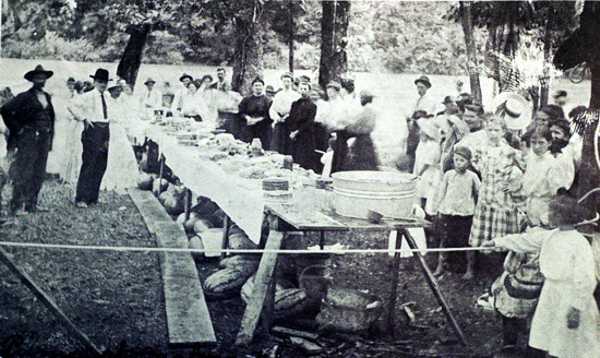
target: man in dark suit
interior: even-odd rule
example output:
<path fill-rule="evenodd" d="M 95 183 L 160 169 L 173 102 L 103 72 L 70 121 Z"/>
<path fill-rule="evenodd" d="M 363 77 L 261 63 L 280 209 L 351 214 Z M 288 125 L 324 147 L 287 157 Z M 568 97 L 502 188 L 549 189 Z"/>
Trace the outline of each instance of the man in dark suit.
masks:
<path fill-rule="evenodd" d="M 53 71 L 47 71 L 39 64 L 35 69 L 26 73 L 23 77 L 34 84 L 32 88 L 20 94 L 0 108 L 0 112 L 9 131 L 8 143 L 9 151 L 14 152 L 14 159 L 9 170 L 13 183 L 13 196 L 10 206 L 10 213 L 20 215 L 36 211 L 38 197 L 46 172 L 46 165 L 53 138 L 55 114 L 50 95 L 43 90 L 47 79 L 53 75 Z"/>

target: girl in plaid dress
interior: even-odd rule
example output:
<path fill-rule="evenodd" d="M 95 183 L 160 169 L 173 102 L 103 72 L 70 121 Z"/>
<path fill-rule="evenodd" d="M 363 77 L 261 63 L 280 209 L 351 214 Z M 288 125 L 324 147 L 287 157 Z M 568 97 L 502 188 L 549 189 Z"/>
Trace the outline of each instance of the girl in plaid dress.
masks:
<path fill-rule="evenodd" d="M 478 202 L 475 211 L 469 240 L 469 244 L 474 247 L 479 247 L 483 243 L 498 237 L 520 232 L 520 224 L 517 208 L 519 203 L 513 197 L 513 191 L 517 191 L 523 173 L 519 166 L 519 152 L 510 146 L 503 138 L 507 130 L 504 119 L 492 114 L 485 114 L 484 119 L 484 125 L 488 140 L 487 146 L 475 149 L 473 165 L 481 174 L 481 184 Z M 468 279 L 473 278 L 474 272 L 475 252 L 469 252 L 468 268 L 463 278 Z"/>

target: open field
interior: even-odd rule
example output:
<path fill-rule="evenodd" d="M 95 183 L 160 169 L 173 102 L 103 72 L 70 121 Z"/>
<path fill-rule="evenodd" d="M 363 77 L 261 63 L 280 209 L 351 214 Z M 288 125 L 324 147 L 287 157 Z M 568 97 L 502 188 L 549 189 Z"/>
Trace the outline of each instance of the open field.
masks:
<path fill-rule="evenodd" d="M 374 136 L 381 158 L 384 163 L 402 153 L 406 131 L 404 117 L 416 99 L 416 92 L 413 82 L 419 74 L 365 73 L 355 73 L 357 90 L 369 88 L 377 97 L 375 102 L 379 109 L 380 116 Z M 85 80 L 99 67 L 107 68 L 112 74 L 116 73 L 117 63 L 85 63 L 54 60 L 29 60 L 1 59 L 0 72 L 0 86 L 10 85 L 14 92 L 25 90 L 29 85 L 22 75 L 39 63 L 54 71 L 56 75 L 47 83 L 47 89 L 59 97 L 65 92 L 64 83 L 68 77 Z M 216 67 L 191 64 L 177 65 L 161 65 L 143 64 L 140 68 L 136 90 L 142 89 L 145 78 L 150 77 L 159 82 L 166 81 L 176 84 L 180 75 L 185 72 L 197 77 L 207 74 L 215 74 Z M 570 101 L 566 108 L 581 104 L 588 104 L 590 96 L 590 81 L 575 85 L 564 79 L 556 79 L 550 91 L 563 88 L 569 92 Z M 461 79 L 465 84 L 465 90 L 468 90 L 468 76 L 445 76 L 433 75 L 429 77 L 432 82 L 431 94 L 440 100 L 440 106 L 445 95 L 456 95 L 455 84 L 456 80 Z M 277 87 L 279 83 L 279 74 L 284 70 L 266 70 L 264 76 L 267 83 Z M 493 91 L 492 80 L 483 79 L 484 105 L 490 103 Z M 306 74 L 312 77 L 311 71 L 298 70 L 297 74 Z M 232 73 L 230 68 L 227 75 Z"/>

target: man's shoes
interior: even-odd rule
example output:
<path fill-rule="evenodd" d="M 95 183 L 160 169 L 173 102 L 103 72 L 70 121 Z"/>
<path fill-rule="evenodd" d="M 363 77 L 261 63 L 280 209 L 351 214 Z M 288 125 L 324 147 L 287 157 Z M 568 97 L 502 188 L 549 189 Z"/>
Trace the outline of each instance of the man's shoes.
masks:
<path fill-rule="evenodd" d="M 87 204 L 84 202 L 76 202 L 76 204 L 75 204 L 77 208 L 88 208 L 88 204 Z"/>

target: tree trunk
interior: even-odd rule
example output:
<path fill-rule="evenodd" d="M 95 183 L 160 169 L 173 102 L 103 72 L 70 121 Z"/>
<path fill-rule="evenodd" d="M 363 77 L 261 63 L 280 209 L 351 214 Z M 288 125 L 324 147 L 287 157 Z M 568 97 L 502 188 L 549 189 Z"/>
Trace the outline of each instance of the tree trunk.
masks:
<path fill-rule="evenodd" d="M 465 39 L 468 63 L 467 61 L 467 70 L 469 75 L 470 85 L 470 90 L 475 102 L 482 103 L 482 94 L 479 73 L 476 49 L 476 45 L 473 38 L 473 28 L 471 10 L 471 3 L 467 1 L 460 1 L 461 17 L 461 22 Z"/>
<path fill-rule="evenodd" d="M 288 4 L 289 14 L 288 13 L 289 19 L 289 38 L 288 42 L 289 52 L 288 60 L 289 66 L 289 72 L 294 73 L 294 36 L 295 32 L 294 19 L 294 13 L 293 8 L 294 4 L 291 0 Z"/>
<path fill-rule="evenodd" d="M 578 169 L 578 180 L 576 190 L 575 190 L 577 197 L 581 197 L 591 190 L 600 186 L 600 163 L 596 160 L 595 136 L 598 123 L 598 118 L 600 114 L 600 63 L 591 63 L 590 66 L 592 74 L 591 85 L 591 96 L 588 114 L 594 119 L 593 124 L 588 127 L 584 133 L 581 163 Z M 584 206 L 593 212 L 600 212 L 600 195 L 596 194 L 582 203 Z"/>
<path fill-rule="evenodd" d="M 3 13 L 6 9 L 6 14 L 11 14 L 13 19 L 13 32 L 16 32 L 22 27 L 22 23 L 20 17 L 19 9 L 19 5 L 17 0 L 5 0 L 5 4 L 3 4 Z"/>
<path fill-rule="evenodd" d="M 347 59 L 345 46 L 349 23 L 350 5 L 350 1 L 322 1 L 322 8 L 321 31 L 321 55 L 320 60 L 319 83 L 324 90 L 328 82 L 334 80 L 338 81 L 342 78 L 343 73 L 347 71 Z"/>
<path fill-rule="evenodd" d="M 117 70 L 117 76 L 123 79 L 133 88 L 135 88 L 138 72 L 141 65 L 143 54 L 151 28 L 150 25 L 137 26 L 130 26 L 127 30 L 130 36 L 124 52 L 119 63 Z"/>
<path fill-rule="evenodd" d="M 499 93 L 518 89 L 520 85 L 520 81 L 519 74 L 514 67 L 514 58 L 519 42 L 519 29 L 514 20 L 519 17 L 519 2 L 502 2 L 503 9 L 502 16 L 497 22 L 488 24 L 488 40 L 486 44 L 486 65 L 491 75 L 498 83 Z"/>
<path fill-rule="evenodd" d="M 232 88 L 244 96 L 250 95 L 251 82 L 257 77 L 262 77 L 263 71 L 263 40 L 265 29 L 265 25 L 262 18 L 262 9 L 256 0 L 252 2 L 252 14 L 250 18 L 246 18 L 243 16 L 236 17 L 234 22 L 236 37 L 236 41 L 234 57 L 232 81 Z"/>
<path fill-rule="evenodd" d="M 540 89 L 540 101 L 539 106 L 540 108 L 548 104 L 549 98 L 550 72 L 550 60 L 552 46 L 551 25 L 551 19 L 553 15 L 551 14 L 547 20 L 544 29 L 544 61 L 543 78 Z"/>

